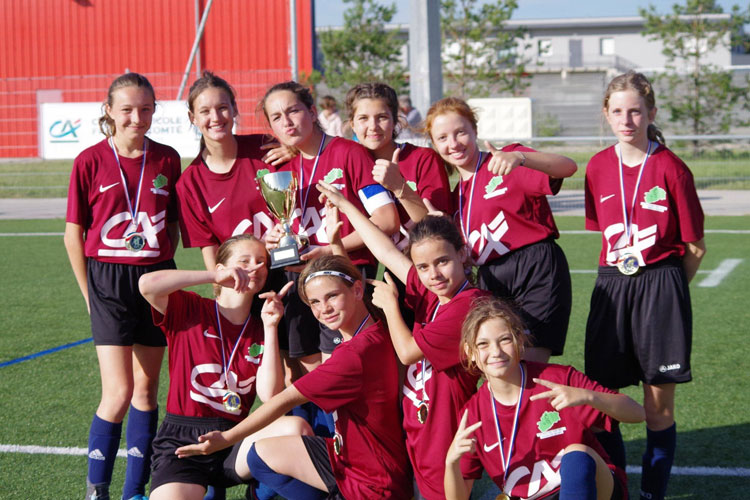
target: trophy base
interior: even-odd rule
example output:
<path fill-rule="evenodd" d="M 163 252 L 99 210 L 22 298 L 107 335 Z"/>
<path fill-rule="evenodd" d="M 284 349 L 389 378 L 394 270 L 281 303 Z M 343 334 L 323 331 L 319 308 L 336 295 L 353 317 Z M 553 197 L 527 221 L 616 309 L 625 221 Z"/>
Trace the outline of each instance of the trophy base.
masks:
<path fill-rule="evenodd" d="M 301 260 L 299 251 L 296 244 L 293 245 L 281 247 L 270 250 L 270 269 L 274 269 L 301 264 L 303 261 Z"/>

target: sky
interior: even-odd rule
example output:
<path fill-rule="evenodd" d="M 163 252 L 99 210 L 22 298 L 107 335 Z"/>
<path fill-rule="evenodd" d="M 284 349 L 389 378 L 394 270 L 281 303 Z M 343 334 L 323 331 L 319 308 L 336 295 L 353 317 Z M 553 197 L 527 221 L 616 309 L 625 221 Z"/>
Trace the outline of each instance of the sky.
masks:
<path fill-rule="evenodd" d="M 512 19 L 533 19 L 595 17 L 637 16 L 639 7 L 646 7 L 651 4 L 657 7 L 657 11 L 665 13 L 671 12 L 671 7 L 677 0 L 518 0 L 519 6 L 514 13 Z M 315 0 L 315 21 L 317 26 L 333 26 L 343 24 L 343 13 L 348 5 L 339 0 Z M 398 10 L 393 22 L 398 23 L 408 23 L 409 19 L 410 0 L 379 0 L 384 4 L 395 3 Z M 718 2 L 728 13 L 734 4 L 744 4 L 743 0 L 730 1 L 726 0 L 719 0 Z"/>

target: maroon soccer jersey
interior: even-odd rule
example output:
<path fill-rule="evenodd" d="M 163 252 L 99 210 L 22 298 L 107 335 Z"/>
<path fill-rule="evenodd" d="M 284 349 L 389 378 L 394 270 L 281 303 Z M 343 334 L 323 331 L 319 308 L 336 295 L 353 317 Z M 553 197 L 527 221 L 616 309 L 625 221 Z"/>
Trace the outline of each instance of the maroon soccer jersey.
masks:
<path fill-rule="evenodd" d="M 682 257 L 685 252 L 685 242 L 694 242 L 703 238 L 704 215 L 696 191 L 692 174 L 686 165 L 666 147 L 659 145 L 649 157 L 643 170 L 633 210 L 631 239 L 627 240 L 620 183 L 618 155 L 614 146 L 601 151 L 592 158 L 587 165 L 585 191 L 586 229 L 602 232 L 602 250 L 600 256 L 600 265 L 615 265 L 623 254 L 632 253 L 637 256 L 641 265 L 649 265 L 671 256 Z M 641 166 L 623 166 L 623 173 L 626 213 L 630 221 L 634 192 Z"/>
<path fill-rule="evenodd" d="M 471 179 L 460 181 L 454 192 L 456 219 L 468 241 L 474 263 L 478 265 L 486 264 L 511 251 L 559 235 L 546 196 L 553 194 L 550 184 L 550 177 L 542 172 L 526 167 L 516 167 L 507 176 L 494 175 L 487 169 L 491 154 L 485 154 L 482 163 Z M 518 151 L 529 152 L 535 151 L 516 143 L 502 148 L 504 152 Z"/>
<path fill-rule="evenodd" d="M 416 270 L 413 266 L 408 273 L 406 292 L 406 305 L 415 311 L 414 339 L 424 355 L 424 360 L 408 366 L 404 382 L 402 404 L 404 415 L 403 424 L 407 437 L 407 447 L 420 492 L 427 499 L 445 499 L 443 484 L 446 454 L 458 426 L 460 409 L 476 390 L 478 377 L 468 373 L 460 363 L 459 350 L 461 327 L 474 299 L 490 293 L 474 288 L 467 288 L 445 304 L 440 306 L 433 321 L 432 317 L 439 302 L 437 296 L 429 291 L 419 280 Z M 429 410 L 425 423 L 419 423 L 417 411 L 426 393 Z M 423 382 L 422 363 L 425 363 Z"/>
<path fill-rule="evenodd" d="M 418 147 L 408 143 L 404 143 L 399 154 L 399 171 L 411 189 L 417 192 L 420 198 L 427 199 L 439 210 L 447 214 L 451 213 L 452 200 L 450 191 L 449 182 L 442 158 L 430 148 Z M 400 232 L 394 236 L 394 241 L 399 249 L 405 248 L 408 243 L 408 231 L 414 225 L 405 209 L 397 200 L 400 223 Z"/>
<path fill-rule="evenodd" d="M 221 402 L 227 388 L 222 359 L 222 346 L 216 318 L 215 300 L 204 298 L 193 292 L 178 291 L 169 295 L 168 307 L 164 316 L 152 308 L 154 323 L 164 331 L 168 343 L 169 375 L 170 379 L 167 400 L 167 412 L 178 415 L 193 417 L 221 417 L 238 422 L 248 415 L 256 397 L 256 374 L 263 359 L 264 333 L 262 322 L 259 317 L 251 316 L 228 370 L 229 388 L 241 397 L 241 409 L 233 411 L 227 410 Z M 227 364 L 244 325 L 234 325 L 221 316 L 221 328 L 225 357 Z"/>
<path fill-rule="evenodd" d="M 362 212 L 369 214 L 382 206 L 393 202 L 385 189 L 372 179 L 372 170 L 374 163 L 367 149 L 352 141 L 339 137 L 332 138 L 321 154 L 315 168 L 315 159 L 305 159 L 300 155 L 283 166 L 278 170 L 293 170 L 300 178 L 300 184 L 297 194 L 297 201 L 292 222 L 294 232 L 309 236 L 311 245 L 329 245 L 325 228 L 325 203 L 318 198 L 320 194 L 315 186 L 319 180 L 324 180 L 335 187 Z M 375 264 L 375 260 L 365 247 L 349 253 L 349 257 L 355 265 Z M 341 216 L 343 224 L 340 233 L 343 237 L 355 231 L 346 216 Z M 300 176 L 300 164 L 303 172 Z"/>
<path fill-rule="evenodd" d="M 180 224 L 183 244 L 186 248 L 219 245 L 231 236 L 248 233 L 260 239 L 275 225 L 276 221 L 267 208 L 256 180 L 259 174 L 275 171 L 275 167 L 266 164 L 261 160 L 265 153 L 260 147 L 266 142 L 264 135 L 235 135 L 238 144 L 237 157 L 230 171 L 226 173 L 213 173 L 199 155 L 184 172 L 177 186 L 180 208 Z"/>
<path fill-rule="evenodd" d="M 571 407 L 556 411 L 546 398 L 530 402 L 529 397 L 549 390 L 546 386 L 534 383 L 532 378 L 539 378 L 561 384 L 607 393 L 616 393 L 601 386 L 570 366 L 525 362 L 526 372 L 526 383 L 520 410 L 515 439 L 504 491 L 522 499 L 543 498 L 559 489 L 560 483 L 560 462 L 566 446 L 577 443 L 582 443 L 596 450 L 609 465 L 609 458 L 590 429 L 596 427 L 610 431 L 612 426 L 612 418 L 587 405 Z M 461 458 L 461 468 L 464 479 L 480 479 L 483 468 L 498 486 L 503 487 L 504 471 L 500 455 L 501 449 L 506 459 L 515 416 L 516 405 L 508 406 L 496 403 L 497 415 L 502 436 L 502 446 L 498 446 L 498 438 L 492 407 L 491 393 L 486 382 L 464 407 L 468 412 L 467 427 L 481 420 L 483 425 L 472 434 L 476 441 L 476 452 L 464 454 Z"/>
<path fill-rule="evenodd" d="M 83 226 L 85 233 L 85 256 L 102 262 L 137 265 L 150 265 L 172 258 L 175 250 L 168 235 L 167 224 L 177 220 L 177 208 L 175 185 L 180 176 L 181 168 L 179 154 L 172 148 L 149 139 L 135 223 L 129 210 L 121 175 L 114 152 L 108 141 L 104 140 L 80 153 L 73 164 L 68 194 L 66 221 Z M 135 211 L 144 156 L 129 158 L 119 156 L 133 210 Z M 141 233 L 146 244 L 140 251 L 132 251 L 125 247 L 125 236 L 131 232 Z"/>
<path fill-rule="evenodd" d="M 326 440 L 333 473 L 342 495 L 347 498 L 412 498 L 412 487 L 402 430 L 399 424 L 398 389 L 398 368 L 388 333 L 383 324 L 379 322 L 357 334 L 352 340 L 340 344 L 327 361 L 295 382 L 294 386 L 307 398 L 327 412 L 333 412 L 336 431 L 344 439 L 340 455 L 336 454 L 332 439 Z"/>

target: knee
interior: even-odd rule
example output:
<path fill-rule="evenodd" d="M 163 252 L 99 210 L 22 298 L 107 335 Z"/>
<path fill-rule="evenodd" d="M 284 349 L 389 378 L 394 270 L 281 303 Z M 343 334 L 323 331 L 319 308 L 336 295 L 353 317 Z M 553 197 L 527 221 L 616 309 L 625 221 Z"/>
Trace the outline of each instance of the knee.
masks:
<path fill-rule="evenodd" d="M 128 385 L 123 386 L 107 390 L 103 390 L 101 402 L 99 408 L 101 411 L 100 416 L 106 420 L 119 422 L 122 421 L 130 405 L 133 394 L 133 387 Z"/>
<path fill-rule="evenodd" d="M 674 422 L 674 414 L 672 409 L 667 407 L 661 407 L 650 405 L 644 405 L 646 416 L 646 420 L 647 428 L 656 431 L 665 429 L 671 426 Z"/>
<path fill-rule="evenodd" d="M 133 406 L 144 411 L 149 411 L 155 409 L 158 402 L 157 398 L 158 392 L 158 377 L 153 383 L 141 384 L 134 388 L 131 398 Z"/>
<path fill-rule="evenodd" d="M 292 416 L 294 417 L 288 417 L 288 435 L 293 435 L 310 436 L 315 435 L 309 423 L 304 419 L 300 417 Z"/>

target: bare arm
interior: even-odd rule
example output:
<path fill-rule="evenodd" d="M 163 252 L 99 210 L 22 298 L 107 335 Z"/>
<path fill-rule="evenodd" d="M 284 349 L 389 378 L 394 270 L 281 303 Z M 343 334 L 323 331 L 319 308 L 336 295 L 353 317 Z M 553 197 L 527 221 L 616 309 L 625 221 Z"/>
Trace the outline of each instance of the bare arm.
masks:
<path fill-rule="evenodd" d="M 693 279 L 706 252 L 705 239 L 694 242 L 686 242 L 686 252 L 683 258 L 683 266 L 689 283 Z"/>
<path fill-rule="evenodd" d="M 87 258 L 85 257 L 84 236 L 84 232 L 83 227 L 75 223 L 67 222 L 64 235 L 64 243 L 74 275 L 86 304 L 87 310 L 90 311 L 87 282 Z"/>
<path fill-rule="evenodd" d="M 372 302 L 375 306 L 383 309 L 388 325 L 388 329 L 394 349 L 401 363 L 408 366 L 422 359 L 424 355 L 415 340 L 412 332 L 405 322 L 399 308 L 398 291 L 394 282 L 387 271 L 384 275 L 385 282 L 374 280 L 369 281 L 374 286 Z"/>
<path fill-rule="evenodd" d="M 612 394 L 559 384 L 542 379 L 534 378 L 534 382 L 547 387 L 551 390 L 531 396 L 530 400 L 549 398 L 551 404 L 556 410 L 586 404 L 621 422 L 630 423 L 641 422 L 645 420 L 645 410 L 641 405 L 625 394 Z"/>
<path fill-rule="evenodd" d="M 295 385 L 290 385 L 280 393 L 276 395 L 253 412 L 241 422 L 231 429 L 223 432 L 213 431 L 199 438 L 200 443 L 181 447 L 176 450 L 176 454 L 181 458 L 194 455 L 207 455 L 228 447 L 265 427 L 278 418 L 285 414 L 294 407 L 309 401 L 296 389 Z"/>
<path fill-rule="evenodd" d="M 282 300 L 294 282 L 289 282 L 278 293 L 271 291 L 261 294 L 258 298 L 265 300 L 261 313 L 264 327 L 264 341 L 262 361 L 258 368 L 256 383 L 257 394 L 262 402 L 266 402 L 284 389 L 284 374 L 278 346 L 278 325 L 283 315 L 284 309 Z"/>
<path fill-rule="evenodd" d="M 365 243 L 376 259 L 383 263 L 400 280 L 405 283 L 409 270 L 412 265 L 411 261 L 401 253 L 388 236 L 349 201 L 345 198 L 332 186 L 324 182 L 319 182 L 316 187 L 331 203 L 339 208 L 340 212 L 345 214 L 356 231 L 348 236 L 355 236 Z"/>
<path fill-rule="evenodd" d="M 391 235 L 395 233 L 399 230 L 400 226 L 397 209 L 394 204 L 387 204 L 375 209 L 369 218 L 369 220 L 372 224 L 386 235 Z M 342 238 L 342 242 L 346 250 L 349 252 L 365 247 L 366 243 L 357 231 L 349 234 Z"/>
<path fill-rule="evenodd" d="M 419 195 L 408 184 L 400 172 L 398 164 L 398 159 L 401 149 L 397 147 L 394 151 L 393 156 L 391 160 L 383 159 L 376 160 L 372 171 L 373 177 L 378 183 L 393 193 L 395 197 L 399 200 L 412 221 L 418 222 L 427 214 L 428 210 Z"/>
<path fill-rule="evenodd" d="M 203 258 L 204 264 L 207 270 L 211 270 L 215 269 L 216 265 L 216 254 L 218 250 L 218 245 L 212 245 L 205 247 L 201 247 L 201 253 Z"/>
<path fill-rule="evenodd" d="M 552 178 L 563 178 L 572 176 L 577 170 L 577 165 L 573 159 L 557 154 L 540 152 L 502 151 L 494 147 L 486 140 L 485 144 L 492 156 L 488 168 L 496 175 L 505 175 L 509 173 L 523 162 L 525 167 L 540 171 Z"/>

